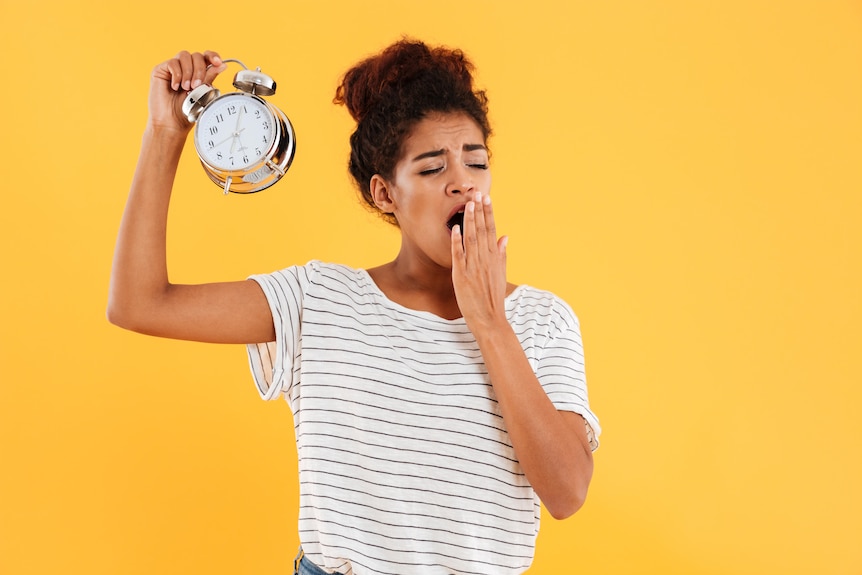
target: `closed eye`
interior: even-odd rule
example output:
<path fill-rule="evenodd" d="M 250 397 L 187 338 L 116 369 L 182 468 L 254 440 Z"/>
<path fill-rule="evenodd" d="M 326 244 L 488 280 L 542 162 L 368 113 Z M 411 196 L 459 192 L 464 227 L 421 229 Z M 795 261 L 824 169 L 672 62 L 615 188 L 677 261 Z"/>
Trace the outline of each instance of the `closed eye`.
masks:
<path fill-rule="evenodd" d="M 443 171 L 445 167 L 441 166 L 440 167 L 423 170 L 419 172 L 419 175 L 424 176 L 434 175 Z M 489 165 L 486 163 L 468 163 L 467 166 L 471 168 L 485 170 L 489 169 Z"/>
<path fill-rule="evenodd" d="M 443 167 L 437 167 L 439 168 L 434 168 L 426 170 L 420 171 L 419 174 L 423 176 L 432 175 L 438 173 L 442 171 Z"/>

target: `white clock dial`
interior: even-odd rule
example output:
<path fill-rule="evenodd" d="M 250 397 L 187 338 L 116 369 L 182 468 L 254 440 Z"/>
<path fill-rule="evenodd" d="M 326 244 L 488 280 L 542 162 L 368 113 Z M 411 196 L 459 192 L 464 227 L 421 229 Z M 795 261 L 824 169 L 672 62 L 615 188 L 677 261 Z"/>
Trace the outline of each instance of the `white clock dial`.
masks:
<path fill-rule="evenodd" d="M 220 97 L 208 106 L 198 120 L 195 132 L 195 144 L 201 158 L 214 167 L 226 171 L 244 170 L 261 162 L 267 155 L 275 138 L 276 122 L 266 103 L 254 96 L 240 93 L 234 93 Z"/>

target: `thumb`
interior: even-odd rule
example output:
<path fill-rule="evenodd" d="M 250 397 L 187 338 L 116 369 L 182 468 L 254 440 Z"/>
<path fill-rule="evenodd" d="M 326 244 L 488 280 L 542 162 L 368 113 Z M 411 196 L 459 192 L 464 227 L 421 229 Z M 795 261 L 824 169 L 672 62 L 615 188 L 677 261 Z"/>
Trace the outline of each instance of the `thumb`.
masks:
<path fill-rule="evenodd" d="M 498 250 L 502 256 L 506 257 L 506 250 L 509 239 L 509 236 L 503 236 L 497 241 Z"/>

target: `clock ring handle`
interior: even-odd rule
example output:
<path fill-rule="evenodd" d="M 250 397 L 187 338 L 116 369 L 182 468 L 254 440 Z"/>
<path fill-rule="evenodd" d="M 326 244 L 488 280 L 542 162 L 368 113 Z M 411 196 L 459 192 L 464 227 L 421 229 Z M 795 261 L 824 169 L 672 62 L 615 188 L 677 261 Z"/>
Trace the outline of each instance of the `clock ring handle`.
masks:
<path fill-rule="evenodd" d="M 244 63 L 237 59 L 222 59 L 222 62 L 225 63 L 233 62 L 238 64 L 244 68 L 242 69 L 248 70 L 248 68 Z M 210 64 L 207 67 L 207 69 L 211 68 L 214 65 Z"/>
<path fill-rule="evenodd" d="M 232 85 L 240 91 L 259 96 L 270 96 L 276 93 L 276 83 L 273 78 L 261 72 L 259 67 L 255 70 L 251 70 L 241 61 L 237 59 L 222 59 L 223 63 L 233 62 L 239 64 L 244 69 L 236 73 Z M 194 123 L 204 108 L 215 99 L 220 96 L 220 91 L 214 87 L 203 84 L 189 92 L 182 106 L 182 110 L 189 120 Z M 210 69 L 211 64 L 206 69 Z"/>
<path fill-rule="evenodd" d="M 250 70 L 243 62 L 237 59 L 222 59 L 223 63 L 235 62 L 244 68 L 236 74 L 233 81 L 233 86 L 241 91 L 255 95 L 262 96 L 270 96 L 275 94 L 276 90 L 276 83 L 273 78 L 261 72 L 260 66 L 254 70 Z"/>

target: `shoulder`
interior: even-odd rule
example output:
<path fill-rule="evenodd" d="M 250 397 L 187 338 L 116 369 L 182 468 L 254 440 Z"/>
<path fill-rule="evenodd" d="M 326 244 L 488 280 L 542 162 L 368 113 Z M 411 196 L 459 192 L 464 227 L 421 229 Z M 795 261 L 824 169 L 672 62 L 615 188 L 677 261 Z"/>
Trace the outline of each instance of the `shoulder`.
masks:
<path fill-rule="evenodd" d="M 317 281 L 325 281 L 340 278 L 352 280 L 356 280 L 365 276 L 365 271 L 342 264 L 325 262 L 318 260 L 311 260 L 303 265 L 294 265 L 266 274 L 261 274 L 252 277 L 265 277 L 269 276 L 280 277 L 294 277 L 304 283 Z"/>
<path fill-rule="evenodd" d="M 368 277 L 364 270 L 356 269 L 346 265 L 312 260 L 303 265 L 294 265 L 269 273 L 253 275 L 248 277 L 261 285 L 265 292 L 269 289 L 284 294 L 292 294 L 297 298 L 301 298 L 308 294 L 319 292 L 346 292 L 361 293 L 367 290 Z"/>
<path fill-rule="evenodd" d="M 537 321 L 548 322 L 557 326 L 560 330 L 579 329 L 579 320 L 573 309 L 564 299 L 552 292 L 525 284 L 522 284 L 514 287 L 507 298 L 512 311 L 518 315 L 528 316 Z"/>
<path fill-rule="evenodd" d="M 312 260 L 303 266 L 312 284 L 324 286 L 331 289 L 355 291 L 366 292 L 371 279 L 365 270 L 342 264 Z"/>

